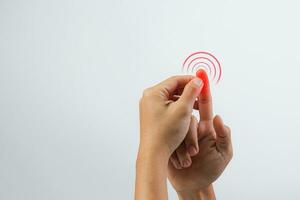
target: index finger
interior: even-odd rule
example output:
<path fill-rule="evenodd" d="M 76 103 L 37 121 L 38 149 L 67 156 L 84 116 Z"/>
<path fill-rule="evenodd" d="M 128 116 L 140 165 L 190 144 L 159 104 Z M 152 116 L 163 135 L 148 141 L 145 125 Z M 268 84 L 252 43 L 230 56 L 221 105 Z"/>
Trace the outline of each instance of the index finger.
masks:
<path fill-rule="evenodd" d="M 201 121 L 208 120 L 212 120 L 213 118 L 212 99 L 210 90 L 210 86 L 208 77 L 205 71 L 201 69 L 197 71 L 196 76 L 201 79 L 203 80 L 204 85 L 200 94 L 198 97 L 198 106 L 199 110 L 200 118 Z"/>

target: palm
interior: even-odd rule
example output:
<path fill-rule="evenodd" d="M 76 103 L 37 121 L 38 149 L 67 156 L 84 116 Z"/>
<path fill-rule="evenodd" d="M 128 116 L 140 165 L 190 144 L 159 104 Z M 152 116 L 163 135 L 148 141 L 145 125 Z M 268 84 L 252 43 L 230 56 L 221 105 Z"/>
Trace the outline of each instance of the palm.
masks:
<path fill-rule="evenodd" d="M 226 158 L 224 158 L 222 154 L 218 149 L 216 145 L 216 140 L 214 137 L 215 133 L 214 129 L 210 129 L 211 131 L 207 130 L 202 136 L 198 142 L 199 146 L 199 153 L 192 157 L 192 164 L 190 167 L 181 169 L 176 169 L 171 162 L 169 162 L 168 173 L 169 179 L 177 191 L 190 190 L 198 190 L 209 185 L 217 179 L 221 174 L 225 168 L 228 162 Z M 213 124 L 208 124 L 210 128 Z M 204 123 L 209 123 L 208 121 Z"/>

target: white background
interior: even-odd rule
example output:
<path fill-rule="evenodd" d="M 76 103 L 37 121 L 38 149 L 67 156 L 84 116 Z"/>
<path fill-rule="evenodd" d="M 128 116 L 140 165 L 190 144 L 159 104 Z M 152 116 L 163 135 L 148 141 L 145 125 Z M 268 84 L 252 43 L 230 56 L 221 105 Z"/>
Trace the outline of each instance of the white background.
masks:
<path fill-rule="evenodd" d="M 194 51 L 205 50 L 212 52 L 220 59 L 224 71 L 223 78 L 218 86 L 213 88 L 214 111 L 222 116 L 225 122 L 231 126 L 234 146 L 234 158 L 223 175 L 214 185 L 218 199 L 244 200 L 261 199 L 299 199 L 300 140 L 299 131 L 300 111 L 299 48 L 300 42 L 299 1 L 254 0 L 250 1 L 234 0 L 187 1 L 179 0 L 150 1 L 134 0 L 129 1 L 99 0 L 72 1 L 68 0 L 0 0 L 0 199 L 6 200 L 83 199 L 132 199 L 134 190 L 135 160 L 139 137 L 138 116 L 138 101 L 143 89 L 175 74 L 182 74 L 180 67 L 185 57 Z M 170 199 L 176 199 L 175 193 L 170 187 Z"/>

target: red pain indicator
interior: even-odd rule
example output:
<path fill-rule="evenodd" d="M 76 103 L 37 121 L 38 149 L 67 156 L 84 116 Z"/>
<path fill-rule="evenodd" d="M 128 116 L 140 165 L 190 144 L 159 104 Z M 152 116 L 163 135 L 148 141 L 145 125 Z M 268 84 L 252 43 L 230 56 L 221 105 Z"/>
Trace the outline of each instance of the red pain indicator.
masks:
<path fill-rule="evenodd" d="M 198 71 L 202 69 L 203 70 L 210 76 L 211 81 L 215 82 L 215 84 L 218 84 L 222 76 L 222 70 L 221 65 L 218 59 L 212 54 L 208 52 L 202 51 L 197 52 L 193 53 L 187 57 L 183 63 L 182 68 L 183 71 L 194 74 Z"/>

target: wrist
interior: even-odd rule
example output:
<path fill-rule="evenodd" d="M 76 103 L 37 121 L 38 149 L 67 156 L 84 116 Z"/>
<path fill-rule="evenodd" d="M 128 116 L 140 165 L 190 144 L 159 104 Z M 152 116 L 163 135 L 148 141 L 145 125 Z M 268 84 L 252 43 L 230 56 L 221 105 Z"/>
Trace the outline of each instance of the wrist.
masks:
<path fill-rule="evenodd" d="M 167 199 L 167 166 L 168 160 L 166 160 L 166 156 L 161 152 L 154 151 L 153 148 L 148 149 L 143 147 L 145 146 L 140 146 L 136 162 L 136 188 L 135 199 Z"/>
<path fill-rule="evenodd" d="M 210 185 L 206 187 L 196 191 L 183 191 L 177 192 L 178 196 L 180 200 L 214 200 L 216 199 L 212 184 Z"/>
<path fill-rule="evenodd" d="M 151 161 L 156 163 L 160 165 L 161 166 L 167 167 L 168 162 L 170 157 L 170 154 L 168 149 L 164 148 L 164 145 L 152 144 L 146 144 L 142 142 L 141 143 L 139 147 L 137 158 L 137 164 L 142 163 L 146 161 Z"/>

